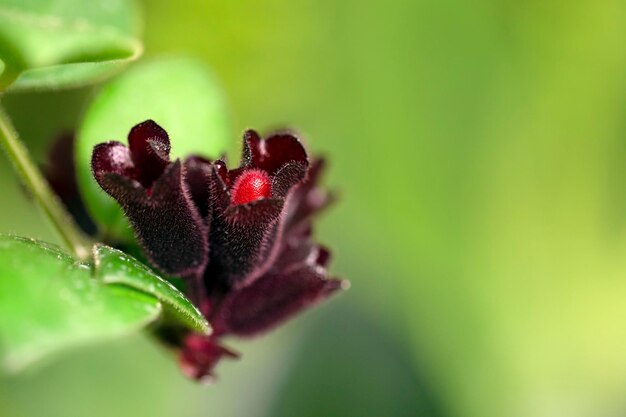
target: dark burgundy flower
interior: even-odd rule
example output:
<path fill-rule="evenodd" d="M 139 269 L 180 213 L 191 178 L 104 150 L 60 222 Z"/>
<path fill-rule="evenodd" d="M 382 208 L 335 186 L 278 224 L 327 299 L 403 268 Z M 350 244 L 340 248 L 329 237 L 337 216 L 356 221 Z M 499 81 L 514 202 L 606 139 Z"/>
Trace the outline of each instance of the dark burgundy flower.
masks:
<path fill-rule="evenodd" d="M 242 161 L 240 167 L 229 170 L 223 160 L 212 161 L 193 155 L 182 161 L 169 159 L 170 143 L 167 133 L 150 119 L 134 127 L 128 137 L 129 147 L 117 142 L 102 143 L 94 148 L 92 160 L 93 174 L 102 189 L 118 201 L 129 219 L 146 257 L 154 267 L 166 274 L 185 279 L 188 296 L 197 303 L 215 330 L 210 337 L 193 334 L 180 334 L 174 342 L 181 350 L 181 364 L 186 374 L 198 379 L 208 376 L 221 357 L 236 355 L 219 343 L 225 335 L 250 336 L 264 332 L 346 286 L 346 282 L 330 278 L 326 269 L 330 251 L 312 242 L 312 216 L 331 202 L 331 196 L 318 188 L 317 183 L 324 164 L 320 159 L 310 164 L 306 151 L 297 137 L 289 133 L 278 133 L 263 139 L 253 130 L 245 132 Z"/>
<path fill-rule="evenodd" d="M 212 370 L 222 357 L 236 358 L 240 357 L 237 353 L 219 344 L 215 337 L 196 334 L 189 334 L 184 338 L 179 361 L 183 372 L 188 378 L 210 382 L 213 380 Z"/>
<path fill-rule="evenodd" d="M 170 143 L 167 133 L 150 119 L 133 127 L 128 137 L 129 147 L 114 141 L 99 144 L 94 149 L 92 157 L 92 168 L 94 176 L 101 187 L 119 202 L 130 221 L 146 256 L 154 266 L 167 274 L 179 276 L 194 276 L 204 270 L 207 262 L 207 246 L 208 230 L 193 202 L 187 187 L 184 183 L 182 162 L 169 160 Z"/>
<path fill-rule="evenodd" d="M 97 227 L 89 215 L 79 192 L 73 153 L 75 139 L 73 134 L 67 133 L 60 135 L 53 141 L 48 153 L 48 163 L 41 168 L 50 186 L 60 199 L 79 227 L 85 231 L 88 235 L 94 235 L 97 231 Z"/>

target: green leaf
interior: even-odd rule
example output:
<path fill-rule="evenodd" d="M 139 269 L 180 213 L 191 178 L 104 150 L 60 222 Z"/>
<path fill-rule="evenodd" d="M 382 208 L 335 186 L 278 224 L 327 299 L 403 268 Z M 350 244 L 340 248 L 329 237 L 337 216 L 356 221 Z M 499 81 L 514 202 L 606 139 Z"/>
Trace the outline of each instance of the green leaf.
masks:
<path fill-rule="evenodd" d="M 0 56 L 7 68 L 0 80 L 0 86 L 10 85 L 8 91 L 21 91 L 80 86 L 98 81 L 122 68 L 126 63 L 136 58 L 141 54 L 143 47 L 136 34 L 138 25 L 138 14 L 134 2 L 125 0 L 97 1 L 69 0 L 0 0 Z"/>
<path fill-rule="evenodd" d="M 95 263 L 94 274 L 96 278 L 106 283 L 123 284 L 156 297 L 163 304 L 165 314 L 179 321 L 193 331 L 209 334 L 211 330 L 208 322 L 193 304 L 177 289 L 170 283 L 153 272 L 143 264 L 121 251 L 102 245 L 96 245 L 94 249 L 94 257 Z"/>
<path fill-rule="evenodd" d="M 76 163 L 80 189 L 90 212 L 108 236 L 129 241 L 134 239 L 127 221 L 117 203 L 100 189 L 92 176 L 90 164 L 93 147 L 97 144 L 109 140 L 115 140 L 126 143 L 128 133 L 134 125 L 147 119 L 153 119 L 169 133 L 173 158 L 194 154 L 216 157 L 227 150 L 229 142 L 229 125 L 222 94 L 215 79 L 205 66 L 192 59 L 177 57 L 167 57 L 141 63 L 107 84 L 88 108 L 78 133 Z"/>
<path fill-rule="evenodd" d="M 152 296 L 121 285 L 107 285 L 92 278 L 92 268 L 86 264 L 76 263 L 73 258 L 56 247 L 30 239 L 0 235 L 0 330 L 0 364 L 10 371 L 17 371 L 51 353 L 88 342 L 93 342 L 135 331 L 156 319 L 161 311 L 161 304 Z"/>

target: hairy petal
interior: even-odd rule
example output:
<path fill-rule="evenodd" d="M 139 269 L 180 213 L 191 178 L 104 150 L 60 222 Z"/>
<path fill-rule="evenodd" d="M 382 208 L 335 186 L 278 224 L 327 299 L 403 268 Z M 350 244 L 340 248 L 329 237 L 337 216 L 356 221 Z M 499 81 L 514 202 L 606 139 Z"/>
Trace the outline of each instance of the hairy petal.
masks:
<path fill-rule="evenodd" d="M 243 148 L 242 153 L 241 166 L 247 166 L 261 159 L 261 154 L 260 145 L 262 140 L 260 134 L 254 130 L 250 129 L 244 132 L 243 140 Z"/>
<path fill-rule="evenodd" d="M 227 178 L 228 172 L 225 167 L 225 164 L 221 161 L 216 161 L 210 174 L 210 204 L 213 210 L 213 216 L 216 217 L 223 215 L 224 211 L 229 207 L 231 198 L 227 183 L 228 177 Z"/>
<path fill-rule="evenodd" d="M 292 270 L 301 268 L 305 266 L 316 267 L 326 267 L 330 258 L 330 253 L 328 249 L 315 243 L 309 239 L 291 239 L 291 241 L 285 242 L 280 254 L 272 266 L 272 271 L 288 272 Z"/>
<path fill-rule="evenodd" d="M 324 268 L 305 265 L 287 272 L 273 272 L 263 276 L 248 286 L 237 291 L 230 293 L 219 307 L 211 321 L 216 334 L 234 334 L 240 336 L 252 336 L 270 329 L 281 323 L 304 309 L 325 299 L 345 285 L 343 280 L 327 279 Z"/>
<path fill-rule="evenodd" d="M 112 173 L 103 175 L 98 181 L 102 188 L 119 202 L 126 214 L 147 257 L 155 267 L 168 274 L 180 276 L 199 274 L 204 268 L 208 259 L 207 229 L 190 199 L 183 183 L 181 162 L 177 161 L 168 167 L 164 173 L 155 183 L 150 197 L 137 181 Z"/>
<path fill-rule="evenodd" d="M 285 198 L 291 189 L 305 178 L 307 171 L 307 164 L 300 162 L 293 162 L 285 165 L 277 171 L 273 179 L 272 188 L 274 198 Z"/>
<path fill-rule="evenodd" d="M 112 173 L 133 179 L 135 178 L 135 169 L 130 154 L 129 149 L 121 143 L 114 141 L 109 141 L 95 146 L 92 155 L 91 167 L 95 178 L 99 181 L 102 175 L 108 173 Z"/>
<path fill-rule="evenodd" d="M 209 337 L 197 334 L 190 334 L 184 340 L 179 359 L 181 368 L 184 374 L 191 379 L 200 380 L 211 380 L 213 376 L 212 371 L 217 364 L 223 357 L 227 357 L 235 359 L 239 357 L 238 354 L 223 346 L 214 338 L 210 336 Z"/>
<path fill-rule="evenodd" d="M 186 159 L 184 164 L 185 168 L 185 181 L 190 194 L 191 198 L 203 219 L 207 219 L 210 211 L 210 196 L 212 168 L 211 162 L 199 156 L 193 156 Z"/>
<path fill-rule="evenodd" d="M 144 187 L 149 188 L 152 184 L 163 172 L 169 163 L 170 143 L 167 132 L 152 120 L 147 120 L 134 126 L 131 130 L 128 136 L 128 140 L 131 157 L 137 169 L 137 179 Z"/>
<path fill-rule="evenodd" d="M 276 133 L 263 140 L 257 132 L 253 130 L 249 130 L 244 133 L 244 144 L 242 158 L 242 168 L 255 168 L 265 170 L 269 175 L 274 175 L 285 165 L 292 162 L 305 164 L 308 167 L 308 159 L 306 151 L 298 138 L 292 134 L 286 133 Z M 238 175 L 238 170 L 232 170 L 234 176 Z"/>
<path fill-rule="evenodd" d="M 263 199 L 246 204 L 231 206 L 213 218 L 210 240 L 211 249 L 209 266 L 205 276 L 205 280 L 218 280 L 227 286 L 240 287 L 248 284 L 262 273 L 259 268 L 268 253 L 272 248 L 276 239 L 277 231 L 277 225 L 284 201 L 276 199 Z"/>
<path fill-rule="evenodd" d="M 261 163 L 262 167 L 271 174 L 275 174 L 281 167 L 290 162 L 302 163 L 308 166 L 308 159 L 306 151 L 298 138 L 292 134 L 286 133 L 279 133 L 269 136 L 264 142 L 264 146 L 261 147 L 263 156 Z"/>
<path fill-rule="evenodd" d="M 317 159 L 311 165 L 303 182 L 299 184 L 294 188 L 285 205 L 285 233 L 290 235 L 306 227 L 313 216 L 324 209 L 335 201 L 335 195 L 319 187 L 318 182 L 322 174 L 325 167 L 325 161 L 322 159 Z"/>

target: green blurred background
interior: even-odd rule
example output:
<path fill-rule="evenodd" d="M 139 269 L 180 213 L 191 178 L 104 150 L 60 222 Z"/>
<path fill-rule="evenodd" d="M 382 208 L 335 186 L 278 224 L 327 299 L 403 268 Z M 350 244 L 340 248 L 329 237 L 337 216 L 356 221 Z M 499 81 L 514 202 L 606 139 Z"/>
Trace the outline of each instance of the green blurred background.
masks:
<path fill-rule="evenodd" d="M 220 364 L 218 385 L 201 387 L 185 380 L 167 354 L 143 335 L 73 351 L 19 377 L 0 377 L 0 416 L 260 416 L 463 416 L 480 417 L 625 416 L 626 410 L 626 2 L 619 0 L 522 1 L 510 0 L 345 0 L 193 1 L 144 0 L 143 4 L 146 56 L 180 51 L 198 56 L 213 68 L 228 98 L 236 138 L 246 126 L 267 130 L 287 124 L 302 131 L 315 151 L 326 154 L 331 161 L 327 183 L 341 191 L 341 202 L 321 220 L 317 236 L 335 250 L 334 272 L 353 281 L 351 290 L 264 338 L 235 345 L 244 353 L 241 361 Z M 93 91 L 87 90 L 13 96 L 5 100 L 17 127 L 39 158 L 48 140 L 60 129 L 73 129 Z M 55 240 L 52 232 L 18 186 L 4 159 L 0 162 L 0 231 Z"/>

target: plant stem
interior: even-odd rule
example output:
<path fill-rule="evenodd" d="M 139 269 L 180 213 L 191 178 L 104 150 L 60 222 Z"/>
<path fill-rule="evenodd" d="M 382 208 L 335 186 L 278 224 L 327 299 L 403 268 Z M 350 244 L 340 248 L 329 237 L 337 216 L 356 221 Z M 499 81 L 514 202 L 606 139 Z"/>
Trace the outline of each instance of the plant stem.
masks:
<path fill-rule="evenodd" d="M 8 116 L 0 104 L 0 142 L 4 149 L 15 170 L 57 232 L 65 244 L 79 260 L 87 260 L 90 256 L 91 242 L 80 230 L 69 214 L 65 210 L 57 197 L 53 192 L 30 156 L 27 149 L 21 141 Z"/>

